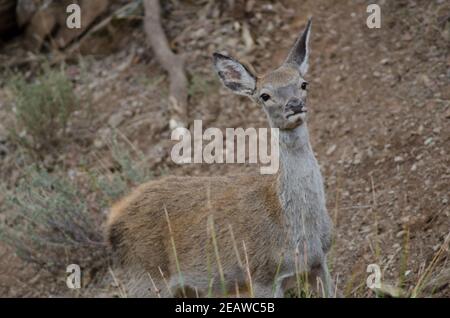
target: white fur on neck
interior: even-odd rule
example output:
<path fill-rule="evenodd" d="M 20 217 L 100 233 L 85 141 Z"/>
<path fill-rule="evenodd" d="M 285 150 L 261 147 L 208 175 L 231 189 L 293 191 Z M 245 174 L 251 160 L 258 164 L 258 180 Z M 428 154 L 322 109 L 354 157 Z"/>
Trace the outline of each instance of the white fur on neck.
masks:
<path fill-rule="evenodd" d="M 311 147 L 307 126 L 304 123 L 292 131 L 280 131 L 280 153 L 281 169 L 279 177 L 279 195 L 285 218 L 286 223 L 289 229 L 289 240 L 294 248 L 298 248 L 300 253 L 305 253 L 309 263 L 322 256 L 323 250 L 328 248 L 330 238 L 328 237 L 331 229 L 331 223 L 326 208 L 322 177 L 320 171 L 320 169 Z"/>

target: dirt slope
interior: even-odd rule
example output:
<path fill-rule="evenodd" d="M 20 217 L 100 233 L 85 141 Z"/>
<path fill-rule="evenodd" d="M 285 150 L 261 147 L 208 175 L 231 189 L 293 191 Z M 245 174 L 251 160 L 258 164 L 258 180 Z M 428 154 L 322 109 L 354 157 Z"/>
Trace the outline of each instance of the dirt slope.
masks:
<path fill-rule="evenodd" d="M 449 232 L 450 140 L 449 112 L 450 80 L 448 5 L 434 3 L 399 1 L 382 4 L 382 29 L 368 29 L 365 25 L 365 1 L 311 2 L 299 6 L 299 12 L 307 11 L 315 17 L 312 66 L 313 113 L 310 126 L 313 130 L 314 147 L 325 172 L 329 209 L 336 221 L 335 272 L 352 295 L 368 295 L 364 282 L 367 275 L 365 271 L 368 264 L 375 263 L 381 266 L 386 281 L 396 285 L 401 278 L 406 289 L 416 284 L 422 272 L 429 264 Z M 446 250 L 436 266 L 433 276 L 443 271 L 448 274 L 448 240 Z M 359 291 L 354 288 L 359 284 L 349 285 L 352 280 L 363 284 Z M 450 295 L 448 287 L 441 295 Z M 442 18 L 447 19 L 446 25 L 440 24 Z M 444 283 L 436 288 L 446 288 Z"/>
<path fill-rule="evenodd" d="M 234 96 L 219 86 L 210 66 L 212 52 L 224 50 L 253 63 L 258 71 L 265 71 L 281 63 L 288 49 L 309 16 L 314 16 L 311 40 L 309 122 L 313 146 L 324 173 L 329 212 L 336 223 L 335 242 L 330 259 L 333 275 L 347 296 L 366 297 L 374 294 L 365 287 L 367 265 L 374 263 L 380 266 L 384 275 L 382 280 L 410 292 L 428 270 L 435 282 L 423 294 L 441 296 L 450 296 L 448 285 L 448 243 L 441 249 L 450 229 L 449 189 L 450 185 L 450 38 L 449 5 L 442 1 L 381 1 L 382 29 L 368 29 L 366 25 L 366 1 L 288 0 L 282 2 L 256 1 L 245 11 L 244 1 L 238 1 L 235 11 L 208 9 L 189 1 L 184 2 L 175 10 L 169 6 L 165 16 L 166 28 L 176 50 L 186 52 L 188 59 L 188 72 L 191 83 L 189 112 L 192 119 L 202 119 L 205 127 L 266 127 L 263 111 L 246 99 Z M 68 170 L 82 169 L 87 164 L 95 166 L 100 158 L 109 160 L 104 140 L 115 126 L 144 152 L 156 172 L 183 175 L 217 175 L 246 172 L 255 173 L 255 167 L 236 165 L 192 165 L 176 166 L 170 160 L 170 132 L 167 126 L 167 77 L 154 60 L 141 30 L 135 30 L 127 47 L 105 58 L 87 59 L 89 72 L 85 81 L 77 82 L 77 90 L 82 93 L 90 86 L 93 92 L 92 126 L 85 128 L 76 117 L 73 126 L 92 135 L 92 143 L 67 145 L 63 167 Z M 0 289 L 0 295 L 29 295 L 30 288 L 37 286 L 35 297 L 52 295 L 65 292 L 62 282 L 43 281 L 45 276 L 33 276 L 29 286 Z M 0 277 L 0 287 L 12 283 Z M 13 267 L 21 262 L 11 258 Z M 79 67 L 73 64 L 72 71 L 77 72 Z M 6 170 L 5 177 L 14 178 Z M 435 265 L 429 267 L 437 254 Z"/>

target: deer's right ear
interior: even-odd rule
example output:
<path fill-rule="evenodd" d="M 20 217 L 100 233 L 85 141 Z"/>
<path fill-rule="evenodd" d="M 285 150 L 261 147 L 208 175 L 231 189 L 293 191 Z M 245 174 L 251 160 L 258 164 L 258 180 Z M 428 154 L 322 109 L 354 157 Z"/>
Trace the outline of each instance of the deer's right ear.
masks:
<path fill-rule="evenodd" d="M 248 96 L 252 96 L 256 88 L 256 78 L 249 69 L 236 60 L 230 57 L 223 55 L 219 53 L 213 53 L 213 60 L 215 68 L 223 84 L 237 94 Z"/>
<path fill-rule="evenodd" d="M 311 27 L 311 17 L 307 23 L 305 29 L 300 37 L 298 38 L 290 52 L 285 62 L 285 63 L 293 66 L 298 69 L 301 75 L 304 76 L 308 70 L 309 48 L 309 39 Z"/>

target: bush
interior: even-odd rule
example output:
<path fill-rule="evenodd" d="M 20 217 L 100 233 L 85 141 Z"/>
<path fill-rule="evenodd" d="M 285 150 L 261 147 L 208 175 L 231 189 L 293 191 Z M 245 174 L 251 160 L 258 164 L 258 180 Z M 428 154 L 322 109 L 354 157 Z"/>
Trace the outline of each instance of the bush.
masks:
<path fill-rule="evenodd" d="M 108 143 L 108 145 L 115 167 L 113 172 L 106 170 L 101 171 L 97 170 L 92 173 L 92 179 L 96 187 L 103 195 L 106 204 L 109 205 L 114 201 L 118 200 L 122 196 L 131 188 L 151 179 L 153 175 L 152 171 L 147 166 L 145 157 L 139 150 L 135 149 L 125 136 L 121 135 L 121 138 L 128 146 L 123 146 L 119 144 L 116 131 Z"/>
<path fill-rule="evenodd" d="M 38 152 L 43 149 L 47 150 L 55 147 L 66 134 L 66 129 L 68 121 L 76 106 L 77 102 L 72 85 L 70 81 L 62 70 L 51 70 L 45 67 L 43 73 L 40 75 L 31 83 L 26 82 L 22 77 L 16 77 L 12 79 L 11 86 L 15 96 L 15 111 L 17 126 L 13 130 L 13 134 L 19 143 L 29 149 Z"/>
<path fill-rule="evenodd" d="M 17 187 L 6 196 L 7 205 L 12 211 L 7 223 L 0 226 L 0 238 L 9 245 L 13 247 L 19 257 L 26 261 L 53 272 L 63 271 L 68 264 L 75 263 L 85 266 L 104 253 L 104 246 L 100 224 L 100 218 L 90 211 L 87 198 L 87 193 L 83 192 L 77 185 L 60 175 L 52 175 L 37 166 L 32 166 L 25 170 L 25 175 L 20 181 Z"/>
<path fill-rule="evenodd" d="M 103 238 L 102 223 L 108 207 L 130 188 L 142 182 L 149 180 L 152 176 L 150 169 L 146 167 L 143 155 L 138 151 L 131 152 L 125 147 L 120 146 L 117 139 L 113 136 L 110 147 L 116 168 L 112 172 L 108 169 L 102 170 L 90 170 L 81 172 L 78 176 L 70 178 L 67 173 L 50 173 L 38 165 L 33 165 L 24 170 L 23 177 L 16 188 L 10 191 L 2 189 L 0 193 L 6 193 L 6 222 L 0 223 L 0 240 L 12 247 L 20 258 L 28 262 L 58 275 L 65 271 L 67 265 L 74 263 L 85 269 L 89 269 L 89 273 L 104 268 L 108 258 L 106 245 Z"/>

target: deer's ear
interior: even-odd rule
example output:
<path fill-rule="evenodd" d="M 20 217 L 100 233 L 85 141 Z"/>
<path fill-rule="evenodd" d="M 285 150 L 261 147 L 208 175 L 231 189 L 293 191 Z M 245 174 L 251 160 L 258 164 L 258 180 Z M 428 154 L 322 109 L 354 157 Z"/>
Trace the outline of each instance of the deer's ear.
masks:
<path fill-rule="evenodd" d="M 301 36 L 297 39 L 286 60 L 285 63 L 293 66 L 297 68 L 302 76 L 306 74 L 308 69 L 309 49 L 309 39 L 311 27 L 311 17 L 307 23 L 306 27 Z"/>
<path fill-rule="evenodd" d="M 236 60 L 230 57 L 223 55 L 219 53 L 213 53 L 213 60 L 215 68 L 223 84 L 234 92 L 241 95 L 252 96 L 256 88 L 256 78 L 254 74 L 246 67 L 242 64 Z"/>

